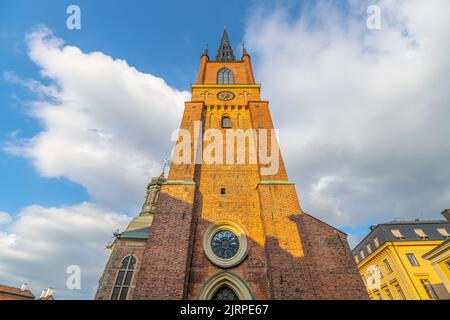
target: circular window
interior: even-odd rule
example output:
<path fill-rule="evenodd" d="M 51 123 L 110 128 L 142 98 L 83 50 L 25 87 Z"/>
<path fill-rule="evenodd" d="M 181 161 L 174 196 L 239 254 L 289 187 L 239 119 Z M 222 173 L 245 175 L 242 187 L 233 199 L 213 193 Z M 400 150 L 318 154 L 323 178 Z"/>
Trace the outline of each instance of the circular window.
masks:
<path fill-rule="evenodd" d="M 219 258 L 227 259 L 231 258 L 237 254 L 239 247 L 239 240 L 237 236 L 233 233 L 227 230 L 223 230 L 216 233 L 213 237 L 211 243 L 212 250 Z"/>
<path fill-rule="evenodd" d="M 243 229 L 235 223 L 228 221 L 220 221 L 210 226 L 205 232 L 203 242 L 205 252 L 209 260 L 216 265 L 223 268 L 229 268 L 234 266 L 241 262 L 245 257 L 247 253 L 247 238 Z"/>

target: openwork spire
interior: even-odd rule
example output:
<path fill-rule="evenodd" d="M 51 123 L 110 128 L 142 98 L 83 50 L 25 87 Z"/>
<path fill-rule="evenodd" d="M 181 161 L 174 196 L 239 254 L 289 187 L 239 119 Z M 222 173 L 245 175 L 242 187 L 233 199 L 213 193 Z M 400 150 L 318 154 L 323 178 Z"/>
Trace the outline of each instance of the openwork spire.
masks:
<path fill-rule="evenodd" d="M 216 60 L 219 61 L 234 61 L 235 59 L 231 45 L 229 40 L 227 30 L 224 26 L 224 30 L 219 48 L 216 56 Z"/>

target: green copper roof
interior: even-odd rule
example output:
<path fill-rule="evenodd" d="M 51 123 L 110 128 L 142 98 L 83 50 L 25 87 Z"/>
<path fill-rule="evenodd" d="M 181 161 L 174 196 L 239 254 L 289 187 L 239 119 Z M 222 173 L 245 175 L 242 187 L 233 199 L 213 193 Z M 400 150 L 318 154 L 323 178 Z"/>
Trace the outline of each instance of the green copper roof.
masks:
<path fill-rule="evenodd" d="M 120 234 L 121 235 L 117 237 L 120 239 L 148 239 L 150 231 L 150 228 L 141 228 L 143 229 L 138 229 L 134 230 L 126 231 Z"/>

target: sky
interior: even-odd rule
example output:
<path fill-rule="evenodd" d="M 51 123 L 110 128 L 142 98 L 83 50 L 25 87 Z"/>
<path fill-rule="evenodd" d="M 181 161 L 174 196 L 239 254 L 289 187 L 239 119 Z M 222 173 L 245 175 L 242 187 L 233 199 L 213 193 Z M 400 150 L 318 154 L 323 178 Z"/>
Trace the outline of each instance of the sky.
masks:
<path fill-rule="evenodd" d="M 290 180 L 295 182 L 303 210 L 347 232 L 352 247 L 368 233 L 370 225 L 396 219 L 442 219 L 440 212 L 450 206 L 449 136 L 450 96 L 448 85 L 450 78 L 450 21 L 446 15 L 450 10 L 449 1 L 226 1 L 51 1 L 0 1 L 0 283 L 18 287 L 26 281 L 36 295 L 49 286 L 56 288 L 55 296 L 60 299 L 92 299 L 108 255 L 105 245 L 113 240 L 112 232 L 125 227 L 132 217 L 137 215 L 144 199 L 146 182 L 161 171 L 162 159 L 170 154 L 173 143 L 169 136 L 180 124 L 184 101 L 190 98 L 189 87 L 196 79 L 200 56 L 206 44 L 214 56 L 225 24 L 236 55 L 240 56 L 243 42 L 251 56 L 256 80 L 262 84 L 263 99 L 269 100 L 274 123 L 280 133 L 280 144 Z M 66 287 L 67 266 L 78 265 L 82 272 L 81 289 L 71 290 Z M 66 25 L 68 5 L 77 4 L 81 10 L 81 30 L 69 30 Z M 368 6 L 374 4 L 380 8 L 381 24 L 379 29 L 367 28 Z"/>

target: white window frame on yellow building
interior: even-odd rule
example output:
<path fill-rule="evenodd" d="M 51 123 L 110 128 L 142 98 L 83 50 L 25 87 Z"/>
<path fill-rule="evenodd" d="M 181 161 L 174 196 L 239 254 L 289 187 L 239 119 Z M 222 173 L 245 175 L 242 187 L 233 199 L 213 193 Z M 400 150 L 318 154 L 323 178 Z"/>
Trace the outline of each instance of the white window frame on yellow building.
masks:
<path fill-rule="evenodd" d="M 370 266 L 377 266 L 386 269 L 381 280 L 381 284 L 379 288 L 368 289 L 369 296 L 373 299 L 377 299 L 377 293 L 380 293 L 383 298 L 384 291 L 380 289 L 387 285 L 394 299 L 398 300 L 402 298 L 395 285 L 399 285 L 405 298 L 409 300 L 429 299 L 426 291 L 420 283 L 420 279 L 427 278 L 432 285 L 442 283 L 430 263 L 422 258 L 422 253 L 428 252 L 443 241 L 426 240 L 408 241 L 402 241 L 393 242 L 386 242 L 369 254 L 358 263 L 358 268 L 362 276 L 369 282 L 371 276 L 367 271 Z M 406 253 L 413 253 L 420 266 L 411 266 L 406 256 Z M 386 258 L 392 271 L 390 273 L 384 262 Z"/>

